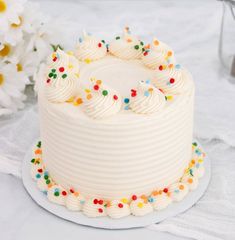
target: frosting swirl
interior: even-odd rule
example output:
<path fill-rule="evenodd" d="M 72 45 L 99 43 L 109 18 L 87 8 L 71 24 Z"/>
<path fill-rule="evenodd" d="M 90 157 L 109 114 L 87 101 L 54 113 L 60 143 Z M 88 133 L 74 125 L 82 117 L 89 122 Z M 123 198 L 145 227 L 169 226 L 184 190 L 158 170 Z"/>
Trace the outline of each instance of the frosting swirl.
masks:
<path fill-rule="evenodd" d="M 159 90 L 149 83 L 151 82 L 147 80 L 146 82 L 142 81 L 140 82 L 138 87 L 137 90 L 132 89 L 132 94 L 131 92 L 132 97 L 130 101 L 130 109 L 135 112 L 141 114 L 149 114 L 154 113 L 158 111 L 164 107 L 166 101 L 165 98 L 164 94 Z"/>
<path fill-rule="evenodd" d="M 104 40 L 101 40 L 95 37 L 84 32 L 83 34 L 83 38 L 80 38 L 77 47 L 77 52 L 76 54 L 78 59 L 82 61 L 97 60 L 102 58 L 107 54 L 107 50 L 106 45 Z"/>
<path fill-rule="evenodd" d="M 160 41 L 158 41 L 155 37 L 151 45 L 150 44 L 146 46 L 145 45 L 145 50 L 143 53 L 142 60 L 145 65 L 150 68 L 153 69 L 159 68 L 159 66 L 164 65 L 174 64 L 175 62 L 174 54 L 171 48 L 166 44 Z"/>
<path fill-rule="evenodd" d="M 110 88 L 102 84 L 101 80 L 97 80 L 93 85 L 91 90 L 89 90 L 88 89 L 86 98 L 84 102 L 85 111 L 88 116 L 95 119 L 100 119 L 110 117 L 114 115 L 118 112 L 120 111 L 122 102 L 121 97 L 117 92 Z"/>
<path fill-rule="evenodd" d="M 172 200 L 177 202 L 182 200 L 187 194 L 189 190 L 188 186 L 186 184 L 178 182 L 179 183 L 176 183 L 172 184 L 169 188 L 170 195 L 172 199 Z"/>
<path fill-rule="evenodd" d="M 193 89 L 193 83 L 192 78 L 190 74 L 187 70 L 183 69 L 178 65 L 174 66 L 176 67 L 169 67 L 164 70 L 157 70 L 154 77 L 153 82 L 153 83 L 157 88 L 162 89 L 165 93 L 174 94 L 181 94 L 189 92 Z"/>
<path fill-rule="evenodd" d="M 79 194 L 75 192 L 76 193 L 72 193 L 67 196 L 65 204 L 68 209 L 72 211 L 79 211 L 81 210 L 83 205 L 85 202 L 85 198 Z"/>
<path fill-rule="evenodd" d="M 84 205 L 83 208 L 83 212 L 86 216 L 91 217 L 97 217 L 106 216 L 106 207 L 105 209 L 103 200 L 94 198 L 90 198 L 92 199 L 87 200 Z"/>
<path fill-rule="evenodd" d="M 130 208 L 128 204 L 124 201 L 120 200 L 114 200 L 110 202 L 109 206 L 107 206 L 107 212 L 108 216 L 110 216 L 112 218 L 120 218 L 130 215 Z"/>
<path fill-rule="evenodd" d="M 49 60 L 49 65 L 47 73 L 46 87 L 46 91 L 47 99 L 52 102 L 64 102 L 66 101 L 73 96 L 76 88 L 76 84 L 78 76 L 79 70 L 78 66 L 78 62 L 74 56 L 67 54 L 61 50 L 59 49 L 51 55 L 51 60 Z"/>
<path fill-rule="evenodd" d="M 143 216 L 153 211 L 153 207 L 152 206 L 148 201 L 147 199 L 138 198 L 135 200 L 131 201 L 130 205 L 131 213 L 136 216 Z"/>
<path fill-rule="evenodd" d="M 48 200 L 54 203 L 61 205 L 65 205 L 65 201 L 67 196 L 67 192 L 64 188 L 59 185 L 55 185 L 51 186 L 48 190 L 47 195 Z"/>
<path fill-rule="evenodd" d="M 124 32 L 122 37 L 117 37 L 110 43 L 109 48 L 110 53 L 122 59 L 130 60 L 131 59 L 139 59 L 141 56 L 143 49 L 143 47 L 144 43 L 136 38 L 136 37 L 131 35 L 129 29 L 130 28 L 125 28 Z"/>
<path fill-rule="evenodd" d="M 166 194 L 164 193 L 162 193 L 155 196 L 150 197 L 154 200 L 153 201 L 152 205 L 155 210 L 160 210 L 165 209 L 168 205 L 172 203 L 172 199 Z"/>

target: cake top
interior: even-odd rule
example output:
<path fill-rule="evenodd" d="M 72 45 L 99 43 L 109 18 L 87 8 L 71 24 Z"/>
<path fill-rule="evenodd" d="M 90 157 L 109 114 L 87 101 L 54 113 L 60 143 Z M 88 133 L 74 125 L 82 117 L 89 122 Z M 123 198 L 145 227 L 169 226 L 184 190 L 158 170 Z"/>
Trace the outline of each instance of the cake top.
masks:
<path fill-rule="evenodd" d="M 121 113 L 125 111 L 131 114 L 146 115 L 152 115 L 157 114 L 165 109 L 170 102 L 180 97 L 190 95 L 194 87 L 192 78 L 188 71 L 177 64 L 172 49 L 164 43 L 154 38 L 150 44 L 146 44 L 130 32 L 129 28 L 125 28 L 122 34 L 115 37 L 109 44 L 104 40 L 84 32 L 78 43 L 74 52 L 65 52 L 59 49 L 50 56 L 48 60 L 48 66 L 45 75 L 45 94 L 48 101 L 52 104 L 72 104 L 76 112 L 77 106 L 81 106 L 78 110 L 83 112 L 89 117 L 93 119 L 105 119 Z"/>

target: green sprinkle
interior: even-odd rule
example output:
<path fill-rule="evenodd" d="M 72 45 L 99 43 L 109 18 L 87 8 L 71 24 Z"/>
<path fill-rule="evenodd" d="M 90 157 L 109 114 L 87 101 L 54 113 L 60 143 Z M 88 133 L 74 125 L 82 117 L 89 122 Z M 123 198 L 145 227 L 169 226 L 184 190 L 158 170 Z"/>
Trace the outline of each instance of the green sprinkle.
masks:
<path fill-rule="evenodd" d="M 118 36 L 117 35 L 116 40 L 119 40 L 121 38 Z"/>
<path fill-rule="evenodd" d="M 53 77 L 55 80 L 57 78 L 57 74 L 54 74 Z"/>
<path fill-rule="evenodd" d="M 35 161 L 35 159 L 33 159 L 32 158 L 31 163 L 34 163 Z"/>
<path fill-rule="evenodd" d="M 144 44 L 141 40 L 140 45 L 142 45 L 143 47 Z"/>
<path fill-rule="evenodd" d="M 50 180 L 48 178 L 46 181 L 46 184 L 49 184 L 50 182 Z"/>
<path fill-rule="evenodd" d="M 50 177 L 47 175 L 45 175 L 44 178 L 46 180 Z"/>
<path fill-rule="evenodd" d="M 63 74 L 62 77 L 63 79 L 67 77 L 67 74 Z"/>
<path fill-rule="evenodd" d="M 105 44 L 105 40 L 101 40 L 101 42 Z"/>
<path fill-rule="evenodd" d="M 41 141 L 39 141 L 37 145 L 38 148 L 41 148 Z"/>
<path fill-rule="evenodd" d="M 167 102 L 167 97 L 165 95 L 165 99 Z"/>
<path fill-rule="evenodd" d="M 107 90 L 103 90 L 102 93 L 105 97 L 106 96 L 108 95 L 108 91 Z"/>
<path fill-rule="evenodd" d="M 145 50 L 145 48 L 142 48 L 142 52 L 146 51 Z"/>
<path fill-rule="evenodd" d="M 54 69 L 50 70 L 54 73 L 56 72 L 56 69 Z"/>
<path fill-rule="evenodd" d="M 54 74 L 52 72 L 47 75 L 51 78 L 52 77 L 53 77 Z"/>
<path fill-rule="evenodd" d="M 134 47 L 137 51 L 139 49 L 139 45 L 135 45 Z"/>
<path fill-rule="evenodd" d="M 197 143 L 195 142 L 192 144 L 195 146 L 197 146 Z"/>
<path fill-rule="evenodd" d="M 60 195 L 58 191 L 57 190 L 54 194 L 55 196 L 59 196 Z"/>

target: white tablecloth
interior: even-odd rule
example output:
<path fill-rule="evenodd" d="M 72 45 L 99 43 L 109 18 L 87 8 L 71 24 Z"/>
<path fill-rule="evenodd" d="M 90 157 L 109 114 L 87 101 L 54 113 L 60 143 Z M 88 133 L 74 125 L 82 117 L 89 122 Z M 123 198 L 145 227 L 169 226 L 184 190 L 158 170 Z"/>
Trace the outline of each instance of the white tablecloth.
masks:
<path fill-rule="evenodd" d="M 167 1 L 100 1 L 71 1 L 67 2 L 49 1 L 41 1 L 43 11 L 53 16 L 55 21 L 60 21 L 62 34 L 58 41 L 62 41 L 66 47 L 73 47 L 83 29 L 108 39 L 119 32 L 125 26 L 129 24 L 131 29 L 147 41 L 150 35 L 158 37 L 172 46 L 175 51 L 178 62 L 187 67 L 193 74 L 196 85 L 195 136 L 200 139 L 212 161 L 212 179 L 208 190 L 202 199 L 192 208 L 184 213 L 156 225 L 151 225 L 146 229 L 119 231 L 109 231 L 80 227 L 57 218 L 39 208 L 24 192 L 20 178 L 21 174 L 21 162 L 26 151 L 31 145 L 33 140 L 39 136 L 37 108 L 33 96 L 28 101 L 26 109 L 13 116 L 0 119 L 0 171 L 4 173 L 0 175 L 0 200 L 1 208 L 0 221 L 1 239 L 37 239 L 41 238 L 48 239 L 52 237 L 62 239 L 69 235 L 72 239 L 80 236 L 108 238 L 115 235 L 114 239 L 139 237 L 173 239 L 173 235 L 161 233 L 166 232 L 186 238 L 201 239 L 235 239 L 235 160 L 235 112 L 234 108 L 235 96 L 235 86 L 227 81 L 226 77 L 222 74 L 217 54 L 218 37 L 221 14 L 221 7 L 219 2 L 213 1 Z M 6 173 L 17 177 L 7 176 Z"/>

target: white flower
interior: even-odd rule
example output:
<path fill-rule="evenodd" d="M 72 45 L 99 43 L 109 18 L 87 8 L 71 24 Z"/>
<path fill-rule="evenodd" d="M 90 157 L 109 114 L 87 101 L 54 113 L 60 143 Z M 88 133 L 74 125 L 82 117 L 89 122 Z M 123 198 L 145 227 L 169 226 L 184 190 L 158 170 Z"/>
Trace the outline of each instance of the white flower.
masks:
<path fill-rule="evenodd" d="M 13 112 L 24 107 L 24 103 L 22 102 L 27 98 L 24 94 L 25 85 L 27 81 L 22 73 L 17 71 L 16 66 L 13 64 L 8 64 L 0 62 L 0 109 L 1 109 L 0 113 L 3 114 Z"/>
<path fill-rule="evenodd" d="M 25 42 L 22 42 L 13 48 L 10 54 L 6 57 L 5 56 L 5 61 L 9 62 L 16 65 L 17 69 L 17 71 L 22 73 L 26 79 L 27 77 L 28 79 L 28 84 L 30 81 L 30 77 L 32 77 L 35 73 L 37 70 L 37 69 L 39 62 L 37 57 L 37 53 L 32 49 L 30 49 L 26 46 L 29 45 Z"/>
<path fill-rule="evenodd" d="M 0 33 L 3 32 L 3 33 L 6 32 L 11 24 L 19 24 L 20 22 L 19 16 L 21 15 L 24 9 L 24 3 L 27 1 L 25 0 L 0 0 L 0 20 L 1 18 L 0 25 Z"/>
<path fill-rule="evenodd" d="M 19 15 L 18 19 L 19 19 L 18 23 L 13 23 L 9 24 L 8 30 L 4 32 L 4 34 L 0 32 L 1 38 L 0 36 L 0 41 L 3 42 L 8 43 L 14 46 L 22 40 L 25 36 L 25 34 L 29 34 L 35 32 L 36 30 L 37 25 L 39 21 L 39 20 L 36 13 L 34 12 L 38 12 L 37 5 L 38 4 L 29 3 L 27 4 L 26 4 L 23 12 Z"/>

